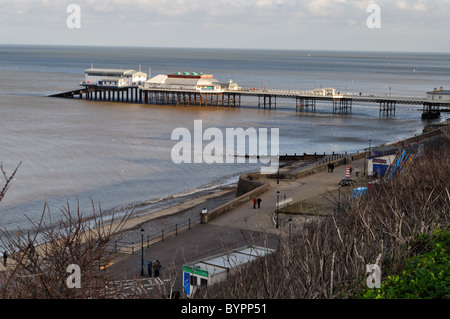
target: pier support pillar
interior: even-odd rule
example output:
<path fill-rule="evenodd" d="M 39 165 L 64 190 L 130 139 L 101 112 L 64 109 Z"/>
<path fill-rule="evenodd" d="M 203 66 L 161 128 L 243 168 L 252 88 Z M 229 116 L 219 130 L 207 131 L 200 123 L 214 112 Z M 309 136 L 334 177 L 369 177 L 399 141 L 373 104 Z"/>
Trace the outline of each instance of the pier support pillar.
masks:
<path fill-rule="evenodd" d="M 380 115 L 382 114 L 386 116 L 389 116 L 396 113 L 395 112 L 396 102 L 394 101 L 380 101 L 380 109 L 379 111 Z"/>
<path fill-rule="evenodd" d="M 432 103 L 426 102 L 423 105 L 423 109 L 422 118 L 423 120 L 428 119 L 432 119 L 439 118 L 440 116 L 440 106 L 441 105 Z"/>

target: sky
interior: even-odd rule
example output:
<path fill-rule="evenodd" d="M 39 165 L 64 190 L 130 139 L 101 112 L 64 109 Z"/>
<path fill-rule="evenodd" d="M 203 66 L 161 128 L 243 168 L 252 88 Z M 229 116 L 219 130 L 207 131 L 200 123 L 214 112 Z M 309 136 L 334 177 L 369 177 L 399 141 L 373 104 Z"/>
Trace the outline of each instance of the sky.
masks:
<path fill-rule="evenodd" d="M 0 0 L 0 44 L 81 45 L 157 47 L 232 48 L 259 49 L 383 51 L 426 52 L 450 53 L 450 0 L 290 0 L 68 0 Z M 376 5 L 375 9 L 369 5 Z"/>

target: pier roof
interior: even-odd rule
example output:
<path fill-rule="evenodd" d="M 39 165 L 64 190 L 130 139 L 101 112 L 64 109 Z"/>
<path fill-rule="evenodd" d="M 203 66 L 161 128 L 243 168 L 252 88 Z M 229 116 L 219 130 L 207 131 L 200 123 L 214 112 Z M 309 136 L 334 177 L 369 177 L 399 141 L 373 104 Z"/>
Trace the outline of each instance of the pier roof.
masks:
<path fill-rule="evenodd" d="M 92 68 L 85 70 L 85 73 L 90 75 L 111 76 L 120 76 L 118 77 L 127 76 L 131 76 L 137 73 L 140 73 L 144 74 L 143 72 L 139 72 L 135 70 L 131 69 L 118 69 L 98 68 Z"/>
<path fill-rule="evenodd" d="M 210 74 L 198 73 L 194 72 L 190 73 L 186 72 L 183 73 L 179 72 L 177 73 L 169 74 L 168 77 L 171 78 L 208 78 L 212 79 L 213 77 L 214 76 Z"/>
<path fill-rule="evenodd" d="M 200 77 L 184 76 L 186 77 L 178 76 L 173 77 L 169 75 L 164 74 L 160 74 L 146 81 L 147 84 L 153 85 L 186 86 L 209 86 L 214 84 L 218 82 L 217 80 L 211 77 Z"/>
<path fill-rule="evenodd" d="M 428 94 L 435 94 L 446 95 L 450 95 L 450 90 L 436 90 L 434 91 L 430 91 L 426 93 Z"/>

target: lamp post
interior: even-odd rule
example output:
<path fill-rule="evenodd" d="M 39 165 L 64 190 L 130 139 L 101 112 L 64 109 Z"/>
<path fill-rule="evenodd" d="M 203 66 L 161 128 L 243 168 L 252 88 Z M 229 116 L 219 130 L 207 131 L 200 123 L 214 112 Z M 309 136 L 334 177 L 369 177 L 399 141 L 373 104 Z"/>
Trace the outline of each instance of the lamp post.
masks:
<path fill-rule="evenodd" d="M 144 235 L 144 230 L 145 229 L 141 228 L 141 276 L 144 276 L 144 247 L 143 243 Z"/>
<path fill-rule="evenodd" d="M 277 203 L 276 212 L 277 216 L 276 223 L 276 227 L 278 230 L 279 226 L 279 221 L 278 217 L 279 209 L 279 201 L 280 191 L 277 191 Z"/>
<path fill-rule="evenodd" d="M 369 143 L 368 154 L 365 158 L 364 165 L 364 176 L 366 176 L 366 166 L 368 166 L 367 158 L 370 157 L 371 151 L 371 141 L 369 138 Z M 367 168 L 367 172 L 368 174 L 368 170 Z"/>
<path fill-rule="evenodd" d="M 338 188 L 338 215 L 340 212 L 340 196 L 341 186 L 339 183 Z"/>
<path fill-rule="evenodd" d="M 372 156 L 371 155 L 371 141 L 369 138 L 369 150 L 368 157 Z M 367 175 L 369 175 L 369 171 L 367 166 Z M 369 163 L 367 160 L 367 165 L 368 167 Z"/>

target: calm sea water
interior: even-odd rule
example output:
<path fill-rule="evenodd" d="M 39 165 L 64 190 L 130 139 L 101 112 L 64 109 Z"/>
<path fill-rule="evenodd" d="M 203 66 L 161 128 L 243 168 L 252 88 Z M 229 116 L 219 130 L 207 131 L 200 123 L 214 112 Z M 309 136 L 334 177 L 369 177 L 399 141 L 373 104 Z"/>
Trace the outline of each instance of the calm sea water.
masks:
<path fill-rule="evenodd" d="M 105 210 L 122 212 L 134 208 L 149 212 L 236 182 L 240 173 L 257 169 L 259 165 L 247 164 L 174 164 L 170 156 L 172 147 L 177 143 L 171 140 L 171 133 L 175 128 L 184 127 L 193 130 L 194 120 L 203 119 L 203 128 L 217 127 L 223 130 L 228 127 L 280 128 L 280 153 L 351 152 L 364 149 L 370 139 L 374 145 L 398 140 L 419 133 L 425 124 L 420 118 L 420 107 L 398 106 L 394 118 L 379 117 L 378 105 L 354 105 L 351 115 L 333 114 L 330 104 L 318 104 L 315 113 L 295 113 L 295 102 L 277 100 L 277 110 L 258 109 L 255 101 L 244 98 L 242 108 L 157 106 L 49 98 L 49 94 L 77 88 L 85 69 L 90 67 L 143 69 L 147 73 L 150 67 L 152 75 L 182 71 L 212 73 L 216 79 L 225 81 L 232 79 L 243 87 L 311 90 L 318 87 L 333 87 L 342 92 L 359 92 L 382 95 L 425 96 L 425 92 L 436 87 L 450 85 L 450 55 L 435 54 L 243 50 L 196 49 L 0 46 L 0 160 L 9 174 L 22 161 L 21 166 L 5 198 L 0 204 L 0 227 L 10 230 L 30 227 L 30 219 L 36 221 L 42 212 L 45 201 L 49 204 L 52 214 L 59 215 L 59 209 L 67 203 L 74 207 L 78 201 L 86 215 L 90 214 L 91 200 Z"/>

